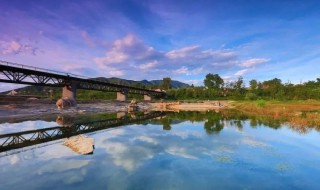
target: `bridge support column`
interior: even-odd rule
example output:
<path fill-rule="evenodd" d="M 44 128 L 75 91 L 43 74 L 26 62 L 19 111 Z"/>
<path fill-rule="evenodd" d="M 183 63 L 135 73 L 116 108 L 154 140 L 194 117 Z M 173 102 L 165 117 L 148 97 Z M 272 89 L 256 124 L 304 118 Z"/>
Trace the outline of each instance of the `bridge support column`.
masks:
<path fill-rule="evenodd" d="M 145 93 L 144 98 L 144 100 L 147 101 L 151 101 L 152 99 L 150 95 L 146 95 Z"/>
<path fill-rule="evenodd" d="M 56 104 L 58 108 L 71 107 L 72 107 L 77 105 L 76 100 L 76 94 L 77 86 L 77 82 L 70 82 L 64 86 L 62 92 L 62 98 L 58 100 Z"/>
<path fill-rule="evenodd" d="M 127 93 L 125 92 L 117 92 L 117 100 L 120 101 L 127 101 Z"/>
<path fill-rule="evenodd" d="M 63 87 L 62 96 L 62 98 L 76 99 L 76 85 L 77 87 L 76 83 L 73 82 L 73 83 L 67 85 Z"/>

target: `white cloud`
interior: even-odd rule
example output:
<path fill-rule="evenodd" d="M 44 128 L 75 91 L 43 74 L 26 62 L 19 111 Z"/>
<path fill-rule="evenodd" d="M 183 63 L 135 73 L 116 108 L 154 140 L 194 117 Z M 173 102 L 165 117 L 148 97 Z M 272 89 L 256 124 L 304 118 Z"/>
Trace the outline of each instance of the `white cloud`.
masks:
<path fill-rule="evenodd" d="M 179 74 L 189 74 L 190 73 L 187 67 L 183 66 L 182 67 L 174 71 L 174 73 Z"/>
<path fill-rule="evenodd" d="M 183 77 L 189 77 L 206 74 L 211 72 L 212 73 L 234 72 L 234 70 L 243 68 L 244 67 L 250 69 L 246 71 L 237 72 L 238 75 L 248 72 L 253 67 L 263 63 L 268 62 L 268 59 L 258 58 L 254 58 L 241 62 L 238 54 L 235 50 L 229 49 L 218 49 L 220 50 L 208 49 L 202 50 L 200 46 L 197 45 L 189 46 L 164 52 L 147 45 L 142 40 L 131 34 L 114 41 L 111 46 L 107 48 L 105 56 L 95 58 L 94 60 L 102 70 L 106 70 L 107 74 L 120 76 L 122 75 L 129 76 L 133 76 L 136 80 L 136 76 L 141 77 L 138 79 L 161 78 L 168 76 Z"/>
<path fill-rule="evenodd" d="M 183 147 L 170 146 L 172 147 L 168 147 L 166 150 L 166 152 L 170 153 L 169 154 L 185 158 L 190 159 L 197 159 L 197 157 L 192 155 L 188 153 L 187 148 Z"/>
<path fill-rule="evenodd" d="M 240 63 L 240 66 L 245 67 L 253 67 L 259 64 L 261 64 L 266 63 L 270 61 L 269 59 L 259 58 L 252 58 L 254 59 L 249 59 L 244 61 Z"/>
<path fill-rule="evenodd" d="M 237 71 L 234 75 L 236 76 L 240 76 L 245 74 L 250 70 L 248 69 L 245 69 Z"/>
<path fill-rule="evenodd" d="M 185 47 L 177 50 L 173 50 L 167 53 L 166 52 L 166 57 L 168 57 L 170 59 L 176 59 L 188 57 L 192 56 L 193 54 L 197 54 L 197 50 L 199 49 L 199 46 L 191 46 L 189 47 Z"/>

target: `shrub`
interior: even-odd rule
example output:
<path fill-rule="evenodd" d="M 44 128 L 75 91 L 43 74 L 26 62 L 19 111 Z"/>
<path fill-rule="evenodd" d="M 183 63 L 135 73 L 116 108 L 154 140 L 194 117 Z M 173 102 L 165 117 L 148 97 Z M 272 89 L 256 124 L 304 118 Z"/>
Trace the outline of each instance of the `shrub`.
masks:
<path fill-rule="evenodd" d="M 266 101 L 264 100 L 258 100 L 256 103 L 257 106 L 260 107 L 265 107 L 266 103 Z"/>

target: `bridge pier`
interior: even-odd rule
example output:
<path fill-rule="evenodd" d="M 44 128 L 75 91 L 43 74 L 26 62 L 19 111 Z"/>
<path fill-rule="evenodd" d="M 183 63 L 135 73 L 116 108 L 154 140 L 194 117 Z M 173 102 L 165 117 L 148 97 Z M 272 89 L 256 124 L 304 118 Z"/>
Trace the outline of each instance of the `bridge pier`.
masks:
<path fill-rule="evenodd" d="M 73 81 L 68 83 L 63 87 L 62 94 L 62 98 L 57 101 L 56 104 L 58 108 L 63 108 L 67 106 L 71 106 L 69 107 L 76 106 L 77 104 L 76 99 L 76 95 L 77 85 L 78 83 Z"/>
<path fill-rule="evenodd" d="M 117 100 L 120 101 L 127 101 L 127 92 L 117 92 Z"/>
<path fill-rule="evenodd" d="M 151 101 L 152 99 L 150 95 L 145 94 L 144 96 L 144 100 L 147 101 Z"/>
<path fill-rule="evenodd" d="M 75 82 L 71 82 L 71 83 L 64 86 L 63 89 L 62 94 L 62 98 L 76 99 L 76 95 L 77 85 Z"/>

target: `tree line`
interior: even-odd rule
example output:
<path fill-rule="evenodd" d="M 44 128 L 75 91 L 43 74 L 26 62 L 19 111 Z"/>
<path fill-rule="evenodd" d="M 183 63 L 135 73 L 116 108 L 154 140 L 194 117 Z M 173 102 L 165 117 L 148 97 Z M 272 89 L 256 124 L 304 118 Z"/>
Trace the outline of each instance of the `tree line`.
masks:
<path fill-rule="evenodd" d="M 299 100 L 316 99 L 320 99 L 320 78 L 318 78 L 314 81 L 309 81 L 304 83 L 298 84 L 293 84 L 289 82 L 283 83 L 280 79 L 276 78 L 269 80 L 263 81 L 259 81 L 254 79 L 249 81 L 249 85 L 250 86 L 246 87 L 244 82 L 243 77 L 239 77 L 236 81 L 224 81 L 218 74 L 214 74 L 208 73 L 203 82 L 205 86 L 195 86 L 191 85 L 189 88 L 171 89 L 170 88 L 166 89 L 168 99 L 179 100 L 217 100 L 221 99 L 242 100 L 256 100 L 260 99 L 269 100 Z"/>

